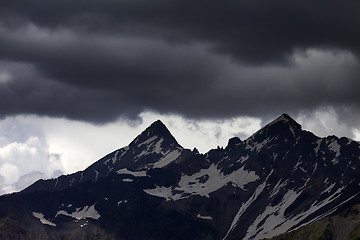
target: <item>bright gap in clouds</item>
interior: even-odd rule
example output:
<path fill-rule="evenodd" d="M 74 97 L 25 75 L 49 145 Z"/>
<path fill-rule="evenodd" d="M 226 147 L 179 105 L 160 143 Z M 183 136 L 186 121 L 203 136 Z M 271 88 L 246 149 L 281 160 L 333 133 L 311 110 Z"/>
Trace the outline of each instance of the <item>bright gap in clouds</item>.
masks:
<path fill-rule="evenodd" d="M 334 108 L 330 107 L 326 107 L 315 110 L 317 111 L 309 113 L 299 114 L 295 119 L 298 123 L 302 125 L 302 129 L 310 131 L 320 137 L 325 137 L 330 135 L 334 135 L 340 137 L 348 137 L 354 140 L 358 141 L 360 140 L 360 136 L 358 133 L 360 132 L 360 128 L 352 128 L 344 122 L 340 120 L 338 115 Z"/>
<path fill-rule="evenodd" d="M 162 115 L 150 112 L 140 114 L 141 121 L 131 123 L 121 119 L 115 122 L 103 125 L 95 125 L 78 121 L 73 121 L 65 119 L 32 116 L 26 115 L 5 118 L 0 121 L 0 194 L 8 193 L 21 190 L 41 178 L 52 178 L 64 174 L 68 174 L 84 169 L 105 155 L 119 148 L 126 146 L 139 134 L 153 122 L 159 119 L 166 125 L 182 147 L 191 149 L 195 147 L 202 153 L 218 146 L 226 146 L 229 138 L 236 136 L 245 139 L 260 128 L 261 120 L 255 118 L 241 117 L 224 120 L 188 120 L 176 115 Z"/>

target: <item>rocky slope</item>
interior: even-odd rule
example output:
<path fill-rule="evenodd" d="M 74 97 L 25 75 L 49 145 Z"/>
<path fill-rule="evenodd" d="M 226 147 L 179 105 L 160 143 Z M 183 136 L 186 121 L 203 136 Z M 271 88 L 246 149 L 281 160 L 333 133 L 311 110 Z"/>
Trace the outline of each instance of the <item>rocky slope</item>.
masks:
<path fill-rule="evenodd" d="M 335 240 L 355 240 L 360 239 L 360 205 L 357 204 L 334 216 L 327 217 L 317 222 L 300 228 L 300 229 L 292 231 L 291 232 L 282 234 L 270 239 L 275 240 L 291 240 L 295 239 L 300 240 L 316 240 L 320 239 Z"/>

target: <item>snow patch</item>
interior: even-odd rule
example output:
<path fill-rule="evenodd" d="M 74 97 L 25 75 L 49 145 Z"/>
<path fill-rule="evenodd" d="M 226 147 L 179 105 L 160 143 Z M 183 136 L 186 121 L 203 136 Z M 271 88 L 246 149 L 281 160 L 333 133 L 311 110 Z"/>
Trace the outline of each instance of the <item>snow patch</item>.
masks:
<path fill-rule="evenodd" d="M 155 163 L 153 167 L 156 168 L 161 168 L 176 160 L 181 154 L 181 151 L 177 150 L 174 150 L 163 157 L 157 162 Z"/>
<path fill-rule="evenodd" d="M 178 200 L 174 198 L 176 196 L 173 196 L 172 191 L 170 187 L 167 188 L 162 186 L 160 187 L 156 185 L 157 186 L 153 189 L 144 189 L 143 191 L 148 194 L 154 196 L 165 198 L 167 201 L 172 200 Z"/>
<path fill-rule="evenodd" d="M 161 145 L 164 139 L 162 138 L 155 144 L 155 148 L 153 152 L 158 153 L 158 154 L 162 152 L 162 150 Z"/>
<path fill-rule="evenodd" d="M 127 178 L 121 180 L 124 182 L 133 182 L 133 179 Z"/>
<path fill-rule="evenodd" d="M 360 193 L 358 193 L 354 195 L 341 203 L 328 211 L 320 215 L 308 222 L 304 224 L 303 224 L 297 228 L 295 229 L 297 229 L 303 226 L 310 224 L 319 220 L 333 213 L 334 212 L 341 206 L 355 197 Z"/>
<path fill-rule="evenodd" d="M 83 174 L 84 172 L 82 170 L 79 182 L 81 182 L 83 178 Z M 57 178 L 57 180 L 58 180 L 58 179 Z"/>
<path fill-rule="evenodd" d="M 312 176 L 314 174 L 317 169 L 318 165 L 318 162 L 316 162 L 314 168 L 313 173 L 312 171 Z"/>
<path fill-rule="evenodd" d="M 322 139 L 320 139 L 316 141 L 317 146 L 315 148 L 315 152 L 317 157 L 322 141 L 324 140 Z"/>
<path fill-rule="evenodd" d="M 300 159 L 302 159 L 302 155 L 301 155 L 298 160 L 295 166 L 294 165 L 294 170 L 296 170 L 299 165 L 302 164 L 302 160 Z"/>
<path fill-rule="evenodd" d="M 58 183 L 59 178 L 56 178 L 56 181 L 54 187 L 55 189 Z M 80 180 L 81 180 L 81 179 L 80 178 Z"/>
<path fill-rule="evenodd" d="M 335 185 L 337 183 L 334 183 L 332 184 L 326 189 L 321 193 L 327 193 L 331 192 L 331 191 Z"/>
<path fill-rule="evenodd" d="M 337 141 L 334 141 L 329 144 L 329 149 L 334 152 L 336 153 L 336 157 L 338 157 L 340 154 L 340 150 L 341 146 L 339 145 Z"/>
<path fill-rule="evenodd" d="M 282 179 L 280 179 L 273 189 L 270 195 L 270 198 L 273 198 L 280 190 L 281 189 L 286 186 L 286 185 L 288 182 L 288 180 L 286 180 L 282 183 L 281 184 Z"/>
<path fill-rule="evenodd" d="M 166 198 L 166 200 L 177 200 L 187 198 L 193 195 L 198 195 L 208 197 L 210 193 L 218 190 L 230 182 L 235 187 L 243 189 L 246 184 L 256 181 L 259 177 L 255 173 L 254 171 L 249 172 L 244 170 L 244 166 L 228 175 L 224 175 L 217 167 L 217 166 L 213 164 L 207 169 L 202 169 L 198 172 L 190 176 L 186 175 L 182 175 L 177 187 L 173 190 L 177 193 L 172 194 L 172 187 L 158 187 L 158 186 L 154 189 L 149 189 L 143 190 L 148 194 L 161 197 Z"/>
<path fill-rule="evenodd" d="M 117 152 L 115 153 L 113 159 L 112 157 L 112 162 L 114 165 L 117 160 L 117 157 L 119 153 L 119 151 L 115 151 Z"/>
<path fill-rule="evenodd" d="M 253 194 L 247 201 L 248 202 L 243 203 L 239 210 L 235 216 L 229 229 L 223 240 L 225 240 L 229 234 L 236 226 L 238 221 L 241 216 L 248 208 L 257 198 L 265 188 L 267 184 L 267 182 L 270 176 L 273 174 L 274 170 L 273 168 L 266 178 L 266 180 L 256 188 L 254 193 Z"/>
<path fill-rule="evenodd" d="M 337 164 L 338 162 L 338 158 L 340 155 L 340 151 L 341 147 L 336 140 L 332 142 L 331 142 L 328 146 L 330 150 L 336 153 L 335 158 L 331 161 L 333 164 Z"/>
<path fill-rule="evenodd" d="M 123 169 L 121 169 L 115 172 L 120 175 L 122 174 L 126 174 L 131 175 L 135 177 L 145 177 L 147 176 L 146 171 L 132 171 L 125 168 Z"/>
<path fill-rule="evenodd" d="M 289 190 L 283 197 L 281 202 L 275 206 L 267 206 L 263 213 L 258 216 L 253 223 L 248 229 L 244 240 L 253 239 L 260 239 L 267 238 L 281 234 L 289 229 L 293 226 L 293 222 L 288 220 L 285 216 L 285 210 L 298 198 L 302 191 L 298 192 L 293 190 Z"/>
<path fill-rule="evenodd" d="M 198 213 L 197 218 L 208 220 L 212 220 L 212 217 L 210 216 L 202 216 L 200 213 L 199 215 Z"/>
<path fill-rule="evenodd" d="M 91 206 L 86 206 L 81 209 L 82 208 L 77 208 L 75 212 L 69 213 L 66 211 L 62 210 L 58 211 L 55 217 L 62 215 L 69 216 L 78 220 L 84 219 L 87 218 L 91 218 L 96 220 L 100 218 L 100 214 L 96 211 L 95 206 L 95 204 Z"/>
<path fill-rule="evenodd" d="M 129 149 L 129 146 L 127 146 L 125 147 L 121 149 L 120 148 L 121 154 L 118 158 L 119 159 L 120 159 L 126 154 Z"/>
<path fill-rule="evenodd" d="M 129 201 L 127 200 L 120 200 L 120 202 L 119 200 L 117 204 L 118 206 L 123 203 L 125 204 Z"/>
<path fill-rule="evenodd" d="M 141 152 L 141 153 L 134 157 L 135 161 L 136 162 L 137 162 L 139 158 L 143 156 L 148 154 L 149 153 L 148 149 L 146 149 Z"/>
<path fill-rule="evenodd" d="M 56 224 L 46 219 L 45 219 L 43 214 L 38 212 L 34 212 L 32 213 L 35 218 L 39 219 L 42 224 L 51 226 L 56 227 Z"/>
<path fill-rule="evenodd" d="M 282 201 L 278 205 L 274 206 L 267 206 L 264 212 L 260 215 L 257 218 L 254 222 L 248 229 L 247 234 L 244 239 L 251 239 L 256 240 L 266 238 L 270 238 L 288 231 L 292 227 L 297 225 L 309 216 L 317 211 L 335 200 L 342 195 L 340 194 L 344 188 L 343 186 L 336 191 L 325 199 L 319 202 L 315 200 L 312 204 L 308 209 L 301 213 L 291 217 L 287 218 L 284 215 L 285 210 L 299 197 L 303 190 L 297 192 L 294 190 L 289 190 L 283 197 Z M 296 228 L 297 229 L 303 226 L 311 223 L 330 214 L 336 210 L 336 206 L 334 209 L 327 212 L 308 222 L 306 222 Z M 325 192 L 330 192 L 333 188 L 333 184 L 324 191 Z M 262 221 L 262 225 L 258 225 L 261 223 Z"/>
<path fill-rule="evenodd" d="M 143 142 L 139 144 L 138 143 L 138 147 L 141 147 L 142 145 L 146 145 L 152 142 L 159 137 L 155 136 L 154 136 L 150 138 Z"/>
<path fill-rule="evenodd" d="M 241 164 L 244 163 L 247 159 L 248 161 L 249 156 L 250 155 L 245 155 L 247 156 L 243 156 L 239 158 L 236 162 L 238 163 L 239 161 Z"/>
<path fill-rule="evenodd" d="M 265 188 L 266 184 L 266 182 L 264 182 L 257 187 L 253 195 L 244 203 L 242 205 L 235 216 L 229 229 L 223 240 L 225 240 L 229 234 L 236 226 L 238 221 L 241 216 L 246 210 L 257 198 L 260 194 Z"/>
<path fill-rule="evenodd" d="M 249 144 L 248 144 L 245 149 L 249 149 L 250 151 L 254 151 L 254 149 L 257 153 L 258 152 L 271 140 L 268 138 L 264 140 L 260 143 L 255 143 L 257 142 Z"/>

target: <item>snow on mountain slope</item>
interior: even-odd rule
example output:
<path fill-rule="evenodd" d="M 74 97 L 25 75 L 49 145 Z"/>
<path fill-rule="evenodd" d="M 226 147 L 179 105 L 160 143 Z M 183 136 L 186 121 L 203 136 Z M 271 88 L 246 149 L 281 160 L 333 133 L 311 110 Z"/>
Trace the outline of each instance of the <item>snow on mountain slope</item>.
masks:
<path fill-rule="evenodd" d="M 56 224 L 44 218 L 44 215 L 41 213 L 34 212 L 32 213 L 34 217 L 39 219 L 41 223 L 47 225 L 51 226 L 56 227 Z"/>
<path fill-rule="evenodd" d="M 96 220 L 100 218 L 100 214 L 96 211 L 95 206 L 95 204 L 94 204 L 90 206 L 85 206 L 81 208 L 77 208 L 74 212 L 68 213 L 67 211 L 63 210 L 58 211 L 55 216 L 56 217 L 60 215 L 68 216 L 78 220 L 88 218 L 94 219 Z"/>
<path fill-rule="evenodd" d="M 186 175 L 182 175 L 177 187 L 162 188 L 157 186 L 155 189 L 145 189 L 144 191 L 150 195 L 162 197 L 168 200 L 177 200 L 185 198 L 188 198 L 193 195 L 197 195 L 204 196 L 209 198 L 209 194 L 218 190 L 226 185 L 230 183 L 232 186 L 241 188 L 242 190 L 249 183 L 256 181 L 259 177 L 253 171 L 251 172 L 246 171 L 243 167 L 235 171 L 228 175 L 224 175 L 215 165 L 211 165 L 208 169 L 202 169 L 198 172 L 190 176 Z"/>

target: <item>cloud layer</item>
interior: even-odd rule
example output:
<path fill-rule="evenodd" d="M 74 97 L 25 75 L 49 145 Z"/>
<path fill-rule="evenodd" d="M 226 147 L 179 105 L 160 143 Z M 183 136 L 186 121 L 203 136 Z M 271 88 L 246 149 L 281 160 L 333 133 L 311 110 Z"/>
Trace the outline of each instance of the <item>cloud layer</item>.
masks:
<path fill-rule="evenodd" d="M 360 4 L 356 1 L 341 1 L 329 0 L 295 2 L 282 0 L 273 2 L 263 0 L 249 1 L 180 1 L 120 1 L 106 0 L 102 1 L 34 0 L 25 1 L 4 0 L 0 5 L 0 115 L 5 116 L 20 114 L 33 114 L 82 120 L 95 123 L 104 123 L 113 121 L 121 117 L 135 120 L 143 110 L 152 110 L 162 113 L 175 113 L 194 119 L 212 118 L 218 119 L 244 115 L 260 117 L 276 116 L 283 112 L 294 114 L 331 106 L 338 112 L 359 112 L 360 66 L 359 60 L 360 48 Z M 342 119 L 350 124 L 359 120 L 359 115 L 346 114 Z"/>

